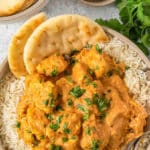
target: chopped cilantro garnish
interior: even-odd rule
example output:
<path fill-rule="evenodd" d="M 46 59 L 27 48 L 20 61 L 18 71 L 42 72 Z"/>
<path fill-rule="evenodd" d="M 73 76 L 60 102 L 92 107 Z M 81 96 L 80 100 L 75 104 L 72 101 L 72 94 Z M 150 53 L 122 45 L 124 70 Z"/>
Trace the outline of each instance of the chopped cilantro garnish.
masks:
<path fill-rule="evenodd" d="M 99 117 L 102 121 L 106 116 L 106 112 L 102 112 Z"/>
<path fill-rule="evenodd" d="M 68 140 L 68 138 L 67 137 L 63 137 L 62 140 L 63 142 L 67 142 Z"/>
<path fill-rule="evenodd" d="M 43 100 L 43 103 L 46 107 L 48 104 L 49 100 Z"/>
<path fill-rule="evenodd" d="M 126 65 L 125 70 L 129 70 L 130 68 L 131 67 L 127 66 Z"/>
<path fill-rule="evenodd" d="M 110 102 L 104 97 L 106 96 L 98 96 L 98 94 L 95 94 L 93 98 L 94 103 L 97 107 L 100 112 L 102 112 L 106 110 L 107 110 L 110 105 Z"/>
<path fill-rule="evenodd" d="M 66 76 L 66 79 L 71 83 L 73 83 L 73 81 L 71 77 L 72 76 Z"/>
<path fill-rule="evenodd" d="M 54 100 L 52 99 L 51 98 L 49 106 L 52 107 L 56 106 L 54 104 Z"/>
<path fill-rule="evenodd" d="M 84 114 L 83 119 L 83 120 L 87 120 L 89 117 L 89 110 L 88 110 L 83 106 L 80 104 L 78 104 L 77 107 L 78 109 L 86 113 Z"/>
<path fill-rule="evenodd" d="M 81 89 L 80 86 L 75 86 L 77 87 L 72 88 L 69 93 L 71 95 L 76 98 L 80 97 L 81 96 L 85 93 L 86 90 L 85 89 Z"/>
<path fill-rule="evenodd" d="M 42 83 L 42 79 L 39 79 L 39 82 Z"/>
<path fill-rule="evenodd" d="M 46 136 L 42 135 L 40 136 L 40 140 L 44 139 L 45 137 Z"/>
<path fill-rule="evenodd" d="M 54 97 L 53 93 L 49 93 L 48 96 L 53 98 Z"/>
<path fill-rule="evenodd" d="M 93 127 L 91 128 L 92 132 L 95 132 L 97 130 L 95 129 L 97 128 Z"/>
<path fill-rule="evenodd" d="M 90 83 L 91 85 L 92 80 L 86 76 L 84 76 L 85 84 L 87 87 Z"/>
<path fill-rule="evenodd" d="M 51 150 L 62 150 L 62 147 L 58 145 L 51 144 L 50 149 Z"/>
<path fill-rule="evenodd" d="M 71 99 L 68 99 L 67 102 L 68 106 L 72 106 L 73 102 Z"/>
<path fill-rule="evenodd" d="M 95 139 L 93 140 L 91 146 L 92 144 L 91 149 L 92 150 L 98 150 L 99 148 L 99 141 Z"/>
<path fill-rule="evenodd" d="M 51 123 L 49 127 L 54 131 L 58 131 L 56 130 L 59 129 L 60 125 L 59 127 L 59 124 L 55 123 Z"/>
<path fill-rule="evenodd" d="M 98 85 L 94 82 L 92 82 L 93 87 L 96 88 L 97 86 Z"/>
<path fill-rule="evenodd" d="M 90 98 L 86 98 L 83 100 L 85 100 L 88 106 L 89 106 L 93 103 L 92 102 Z"/>
<path fill-rule="evenodd" d="M 58 131 L 56 130 L 59 129 L 60 126 L 59 126 L 61 122 L 63 116 L 61 115 L 62 116 L 58 116 L 56 119 L 56 123 L 51 123 L 49 127 L 54 131 Z"/>
<path fill-rule="evenodd" d="M 36 140 L 34 140 L 32 144 L 34 148 L 35 147 L 39 145 L 39 142 Z"/>
<path fill-rule="evenodd" d="M 72 136 L 74 137 L 71 137 L 71 139 L 75 140 L 79 137 L 76 136 Z"/>
<path fill-rule="evenodd" d="M 32 139 L 32 146 L 35 147 L 39 145 L 39 141 L 37 141 L 37 139 L 35 135 L 33 133 L 31 137 Z"/>
<path fill-rule="evenodd" d="M 54 77 L 58 74 L 58 70 L 56 68 L 51 72 L 51 76 Z"/>
<path fill-rule="evenodd" d="M 137 45 L 147 56 L 149 55 L 150 41 L 150 15 L 149 11 L 150 7 L 150 0 L 117 0 L 116 3 L 119 10 L 120 19 L 109 19 L 111 20 L 96 19 L 96 22 L 101 25 L 106 26 L 115 30 L 119 32 L 127 37 Z"/>
<path fill-rule="evenodd" d="M 89 68 L 88 71 L 88 73 L 92 76 L 94 76 L 94 71 L 93 70 Z"/>
<path fill-rule="evenodd" d="M 89 117 L 89 111 L 87 110 L 83 117 L 83 119 L 84 121 L 88 119 Z"/>
<path fill-rule="evenodd" d="M 99 66 L 97 64 L 94 68 L 94 70 L 98 70 L 99 68 Z"/>
<path fill-rule="evenodd" d="M 46 114 L 47 119 L 51 121 L 52 119 L 52 114 Z"/>
<path fill-rule="evenodd" d="M 96 50 L 100 55 L 102 53 L 102 49 L 100 48 L 98 44 L 96 44 Z"/>
<path fill-rule="evenodd" d="M 87 127 L 85 132 L 86 132 L 87 135 L 90 135 L 91 133 L 90 129 L 91 128 Z"/>
<path fill-rule="evenodd" d="M 57 125 L 58 124 L 60 124 L 63 117 L 63 115 L 59 116 L 56 118 Z"/>
<path fill-rule="evenodd" d="M 26 130 L 27 133 L 33 133 L 29 130 Z"/>
<path fill-rule="evenodd" d="M 79 104 L 77 106 L 78 109 L 84 112 L 86 112 L 86 109 L 83 105 Z"/>
<path fill-rule="evenodd" d="M 21 123 L 19 122 L 17 122 L 16 125 L 17 128 L 20 128 L 21 127 Z"/>
<path fill-rule="evenodd" d="M 71 133 L 71 131 L 68 127 L 68 123 L 65 122 L 63 127 L 63 131 L 66 135 L 67 134 Z"/>
<path fill-rule="evenodd" d="M 54 97 L 53 93 L 49 93 L 49 107 L 54 107 L 55 106 L 54 103 Z"/>

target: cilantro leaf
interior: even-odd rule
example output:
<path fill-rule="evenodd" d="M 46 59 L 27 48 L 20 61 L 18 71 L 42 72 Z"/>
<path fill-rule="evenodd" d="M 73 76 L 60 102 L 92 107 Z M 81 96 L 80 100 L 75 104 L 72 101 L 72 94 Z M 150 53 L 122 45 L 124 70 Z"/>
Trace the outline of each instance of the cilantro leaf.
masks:
<path fill-rule="evenodd" d="M 144 53 L 144 54 L 148 56 L 149 55 L 150 45 L 150 5 L 150 1 L 148 0 L 133 0 L 135 1 L 127 0 L 116 0 L 116 4 L 119 11 L 119 13 L 120 21 L 116 19 L 105 20 L 101 19 L 96 19 L 96 22 L 101 25 L 111 28 L 121 33 L 127 37 L 135 43 Z"/>
<path fill-rule="evenodd" d="M 77 87 L 72 88 L 69 93 L 71 95 L 76 98 L 80 97 L 81 96 L 85 93 L 86 90 L 85 89 L 81 89 L 80 86 L 75 86 Z"/>
<path fill-rule="evenodd" d="M 99 19 L 94 20 L 99 24 L 105 26 L 106 26 L 120 32 L 123 27 L 123 25 L 116 19 L 110 19 L 109 21 L 107 20 Z"/>

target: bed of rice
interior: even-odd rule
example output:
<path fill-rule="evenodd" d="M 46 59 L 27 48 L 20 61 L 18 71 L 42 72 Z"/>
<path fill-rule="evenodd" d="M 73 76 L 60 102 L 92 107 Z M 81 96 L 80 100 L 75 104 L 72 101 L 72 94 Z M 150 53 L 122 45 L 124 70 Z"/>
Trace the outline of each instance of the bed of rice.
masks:
<path fill-rule="evenodd" d="M 10 72 L 6 74 L 6 75 L 0 82 L 0 138 L 2 142 L 3 148 L 5 149 L 8 147 L 9 150 L 25 150 L 30 149 L 26 146 L 25 146 L 22 140 L 19 140 L 16 130 L 15 126 L 16 122 L 16 106 L 19 100 L 19 97 L 23 94 L 24 86 L 24 79 L 16 79 Z M 125 77 L 125 81 L 130 91 L 130 92 L 134 94 L 134 99 L 138 101 L 140 103 L 145 107 L 149 102 L 150 104 L 150 81 L 148 77 L 144 71 L 147 67 L 143 60 L 142 60 L 138 54 L 127 45 L 123 43 L 123 42 L 116 38 L 112 38 L 110 42 L 106 44 L 99 43 L 103 50 L 108 53 L 112 56 L 118 61 L 123 62 L 128 66 L 131 68 L 126 71 Z"/>

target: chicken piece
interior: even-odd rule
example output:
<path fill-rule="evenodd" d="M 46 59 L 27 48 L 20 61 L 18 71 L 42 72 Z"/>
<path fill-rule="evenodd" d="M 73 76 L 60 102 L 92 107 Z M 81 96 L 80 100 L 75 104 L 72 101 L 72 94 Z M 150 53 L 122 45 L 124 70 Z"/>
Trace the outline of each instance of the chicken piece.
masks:
<path fill-rule="evenodd" d="M 30 74 L 26 76 L 25 83 L 25 94 L 28 95 L 32 95 L 32 92 L 33 94 L 36 90 L 37 89 L 33 88 L 35 86 L 36 88 L 36 84 L 41 83 L 45 81 L 45 77 L 41 75 L 37 74 Z"/>
<path fill-rule="evenodd" d="M 125 83 L 118 75 L 114 75 L 110 77 L 107 82 L 109 83 L 107 84 L 109 84 L 118 90 L 119 93 L 121 97 L 124 101 L 128 103 L 131 99 L 129 96 L 129 91 L 125 84 Z"/>
<path fill-rule="evenodd" d="M 62 149 L 67 150 L 81 150 L 80 146 L 79 137 L 77 136 L 70 136 L 68 137 L 65 135 L 60 136 L 59 134 L 58 138 L 57 138 L 55 143 L 57 144 L 55 145 L 61 145 Z"/>
<path fill-rule="evenodd" d="M 117 116 L 114 121 L 113 125 L 111 127 L 111 136 L 110 140 L 111 139 L 108 144 L 107 146 L 107 150 L 109 150 L 120 149 L 121 145 L 121 144 L 125 142 L 125 137 L 127 133 L 128 119 L 125 117 L 121 115 L 119 116 Z"/>
<path fill-rule="evenodd" d="M 34 87 L 36 86 L 32 87 L 37 89 L 35 93 L 33 93 L 33 100 L 35 103 L 36 107 L 37 107 L 42 110 L 46 112 L 47 113 L 48 113 L 52 112 L 54 108 L 55 108 L 58 103 L 57 94 L 58 96 L 57 91 L 57 89 L 55 85 L 52 82 L 48 81 L 46 82 L 44 82 L 40 84 L 39 82 L 36 87 Z"/>
<path fill-rule="evenodd" d="M 38 136 L 43 135 L 45 134 L 46 126 L 47 126 L 49 122 L 46 116 L 45 117 L 45 113 L 33 105 L 32 105 L 28 108 L 27 115 L 28 127 L 31 129 L 32 133 Z"/>
<path fill-rule="evenodd" d="M 96 51 L 95 47 L 91 47 L 93 48 L 89 50 L 82 50 L 78 56 L 77 54 L 77 60 L 78 60 L 83 63 L 87 65 L 89 68 L 93 70 L 98 80 L 100 78 L 110 70 L 111 70 L 111 69 L 114 64 L 113 60 L 108 55 L 104 53 L 100 54 Z"/>
<path fill-rule="evenodd" d="M 94 94 L 98 93 L 100 95 L 103 91 L 103 86 L 100 80 L 90 80 L 89 78 L 85 78 L 83 86 L 84 89 L 86 89 L 86 91 L 84 95 L 85 96 L 89 97 L 93 97 Z"/>
<path fill-rule="evenodd" d="M 19 138 L 22 138 L 26 144 L 28 144 L 32 145 L 33 139 L 32 140 L 32 135 L 31 128 L 29 128 L 29 125 L 26 117 L 22 118 L 19 122 L 20 126 L 20 128 L 18 128 L 18 131 L 17 129 L 19 136 Z"/>
<path fill-rule="evenodd" d="M 27 97 L 26 99 L 31 102 L 34 102 L 35 104 L 35 106 L 44 111 L 47 113 L 48 113 L 52 112 L 55 107 L 58 103 L 57 96 L 58 95 L 57 88 L 51 81 L 40 81 L 40 77 L 37 75 L 29 75 L 26 80 L 26 84 L 25 91 L 26 89 L 25 96 Z"/>
<path fill-rule="evenodd" d="M 67 61 L 65 61 L 64 57 L 60 55 L 56 54 L 53 54 L 51 55 L 47 58 L 40 62 L 42 63 L 38 64 L 36 68 L 38 73 L 41 74 L 45 74 L 43 75 L 54 77 L 61 73 L 62 72 L 66 69 L 68 65 Z"/>
<path fill-rule="evenodd" d="M 110 129 L 108 125 L 103 122 L 99 122 L 98 118 L 95 117 L 95 115 L 91 115 L 89 119 L 83 123 L 82 128 L 83 130 L 81 138 L 80 145 L 82 149 L 90 150 L 95 147 L 98 149 L 104 149 L 107 145 L 109 141 L 110 137 Z"/>
<path fill-rule="evenodd" d="M 120 97 L 118 91 L 112 87 L 110 87 L 108 88 L 112 91 L 108 94 L 109 99 L 111 99 L 111 105 L 108 111 L 108 113 L 105 119 L 106 123 L 110 126 L 111 126 L 115 123 L 115 119 L 119 116 L 121 117 L 122 116 L 127 118 L 129 117 L 129 113 L 130 109 L 128 105 L 126 104 L 128 103 L 123 102 Z"/>
<path fill-rule="evenodd" d="M 130 116 L 129 128 L 129 132 L 126 137 L 126 143 L 127 143 L 135 138 L 136 138 L 143 134 L 143 128 L 146 124 L 146 119 L 148 115 L 147 114 L 143 107 L 139 106 L 141 105 L 137 103 L 133 100 L 130 100 L 131 113 Z"/>
<path fill-rule="evenodd" d="M 72 88 L 74 84 L 71 80 L 71 82 L 66 78 L 68 77 L 64 78 L 66 77 L 64 77 L 60 78 L 59 80 L 57 80 L 56 84 L 59 92 L 62 96 L 62 104 L 66 104 L 68 99 L 70 99 L 71 95 L 70 97 L 69 92 Z"/>
<path fill-rule="evenodd" d="M 80 149 L 79 148 L 79 140 L 78 136 L 80 135 L 81 129 L 81 116 L 76 114 L 77 113 L 70 112 L 67 112 L 54 116 L 53 120 L 48 126 L 46 130 L 46 136 L 48 136 L 50 140 L 51 141 L 55 141 L 54 144 L 62 146 L 63 149 L 76 150 Z"/>
<path fill-rule="evenodd" d="M 27 96 L 23 96 L 23 98 L 22 96 L 18 103 L 16 110 L 17 110 L 17 115 L 18 119 L 21 119 L 26 116 L 27 112 L 27 110 L 29 106 L 31 103 L 28 99 Z"/>
<path fill-rule="evenodd" d="M 90 77 L 88 74 L 87 69 L 88 69 L 86 65 L 80 63 L 76 63 L 73 67 L 72 72 L 72 77 L 74 81 L 78 84 L 82 83 L 82 82 L 84 79 L 86 75 L 89 79 Z"/>
<path fill-rule="evenodd" d="M 19 137 L 23 139 L 26 144 L 28 144 L 33 148 L 38 146 L 40 142 L 40 138 L 38 139 L 37 135 L 36 135 L 32 133 L 32 130 L 29 126 L 28 119 L 29 118 L 25 117 L 21 119 L 20 124 L 20 128 L 18 130 Z M 41 136 L 42 135 L 38 136 L 41 137 Z"/>
<path fill-rule="evenodd" d="M 81 128 L 81 116 L 79 114 L 72 112 L 68 112 L 68 113 L 66 112 L 63 116 L 62 121 L 60 125 L 60 130 L 59 128 L 58 132 L 66 134 L 66 135 L 70 133 L 72 136 L 75 136 L 80 134 Z"/>
<path fill-rule="evenodd" d="M 86 110 L 87 114 L 89 112 L 92 114 L 93 113 L 97 116 L 101 115 L 100 114 L 99 110 L 98 110 L 96 105 L 92 105 L 94 104 L 93 98 L 94 94 L 102 94 L 103 90 L 103 86 L 101 82 L 99 80 L 95 80 L 87 83 L 87 82 L 85 79 L 84 82 L 80 87 L 80 88 L 85 90 L 85 92 L 82 96 L 78 98 L 73 101 L 74 103 L 74 107 L 77 113 L 80 113 L 82 116 L 83 117 L 85 116 L 85 112 L 82 109 L 82 108 Z M 82 107 L 81 109 L 79 108 Z"/>
<path fill-rule="evenodd" d="M 49 138 L 57 136 L 58 133 L 64 135 L 68 136 L 69 135 L 75 136 L 76 135 L 80 134 L 81 126 L 81 116 L 77 114 L 72 112 L 70 112 L 66 113 L 68 112 L 57 115 L 59 114 L 57 114 L 53 119 L 49 125 L 49 126 L 46 130 L 46 134 Z"/>
<path fill-rule="evenodd" d="M 111 87 L 107 87 L 106 90 L 107 92 L 107 88 L 109 89 L 109 93 L 106 94 L 107 98 L 111 99 L 111 106 L 109 108 L 108 112 L 106 116 L 105 121 L 110 128 L 111 126 L 111 139 L 108 145 L 108 149 L 115 149 L 119 148 L 120 144 L 122 144 L 124 142 L 125 138 L 124 138 L 127 132 L 128 122 L 130 115 L 130 108 L 128 104 L 122 100 L 121 99 L 118 92 L 115 88 Z"/>

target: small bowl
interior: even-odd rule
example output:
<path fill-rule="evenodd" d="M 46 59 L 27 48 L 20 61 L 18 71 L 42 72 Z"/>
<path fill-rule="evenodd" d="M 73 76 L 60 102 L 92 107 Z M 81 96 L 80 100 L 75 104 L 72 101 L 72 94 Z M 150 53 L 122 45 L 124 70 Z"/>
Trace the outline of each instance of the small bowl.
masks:
<path fill-rule="evenodd" d="M 50 0 L 39 0 L 32 5 L 26 9 L 19 12 L 15 14 L 8 16 L 0 17 L 0 23 L 13 23 L 19 20 L 24 20 L 34 15 L 44 8 L 47 4 L 49 1 Z"/>
<path fill-rule="evenodd" d="M 116 1 L 114 0 L 82 0 L 80 1 L 88 5 L 93 6 L 98 6 L 96 7 L 100 6 L 104 6 L 112 3 Z"/>

